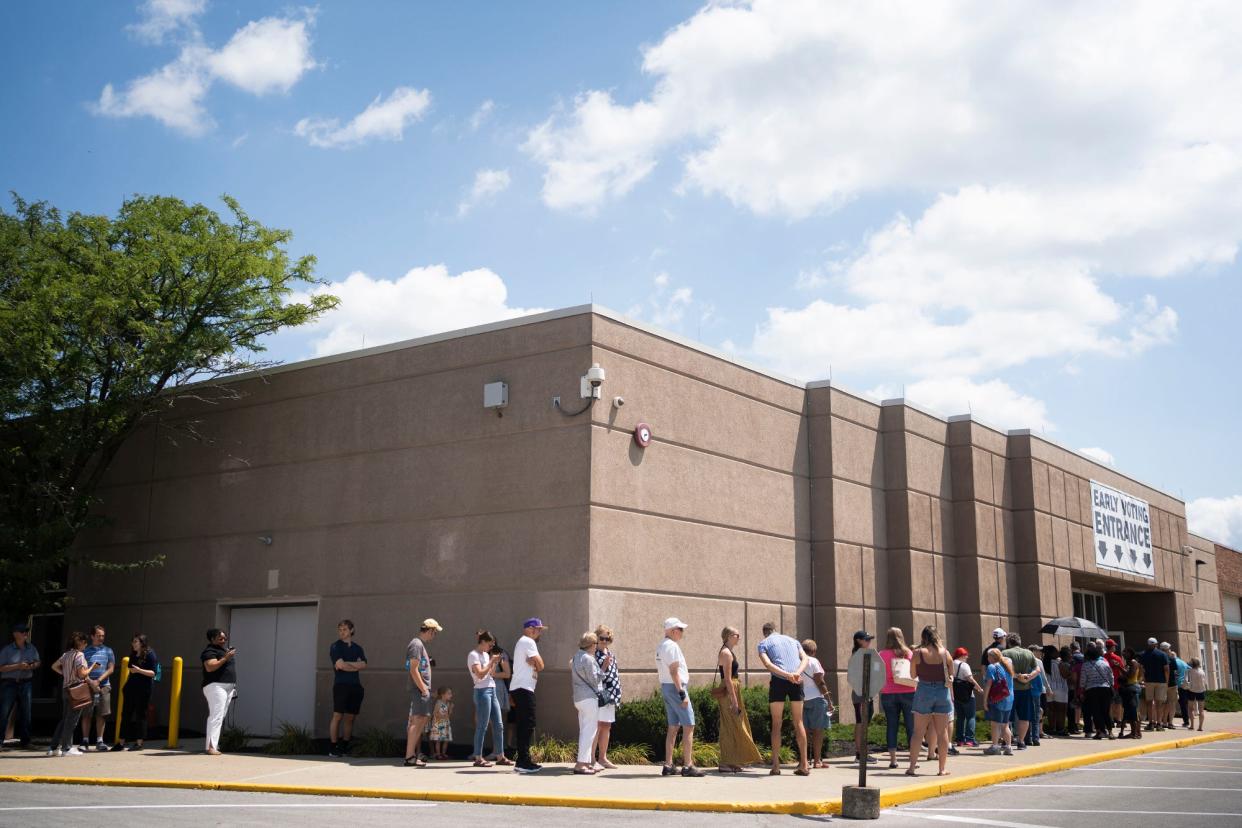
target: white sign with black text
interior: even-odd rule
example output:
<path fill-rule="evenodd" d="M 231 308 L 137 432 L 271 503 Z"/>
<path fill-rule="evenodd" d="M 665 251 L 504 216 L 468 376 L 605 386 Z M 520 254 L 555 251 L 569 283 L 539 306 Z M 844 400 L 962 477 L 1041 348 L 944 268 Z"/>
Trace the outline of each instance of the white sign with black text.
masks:
<path fill-rule="evenodd" d="M 1097 566 L 1154 579 L 1154 565 L 1149 504 L 1143 500 L 1093 480 L 1091 485 L 1092 519 L 1094 534 L 1094 553 Z"/>

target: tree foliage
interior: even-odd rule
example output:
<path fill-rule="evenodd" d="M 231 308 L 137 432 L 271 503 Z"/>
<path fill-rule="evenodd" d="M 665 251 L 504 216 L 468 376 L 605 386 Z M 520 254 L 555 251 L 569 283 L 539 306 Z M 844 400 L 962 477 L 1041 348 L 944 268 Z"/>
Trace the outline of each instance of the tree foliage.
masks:
<path fill-rule="evenodd" d="M 313 256 L 291 260 L 285 249 L 292 233 L 263 226 L 249 217 L 231 197 L 222 198 L 231 215 L 225 218 L 205 206 L 163 196 L 136 196 L 125 201 L 115 217 L 71 213 L 66 217 L 45 203 L 27 203 L 14 195 L 14 212 L 0 211 L 0 396 L 4 414 L 0 426 L 0 607 L 14 618 L 41 606 L 75 555 L 74 539 L 89 522 L 99 482 L 125 439 L 141 425 L 189 396 L 209 400 L 229 391 L 203 382 L 272 364 L 260 359 L 265 335 L 309 322 L 337 304 L 334 296 L 315 295 L 303 302 L 290 301 L 292 292 L 316 283 Z"/>

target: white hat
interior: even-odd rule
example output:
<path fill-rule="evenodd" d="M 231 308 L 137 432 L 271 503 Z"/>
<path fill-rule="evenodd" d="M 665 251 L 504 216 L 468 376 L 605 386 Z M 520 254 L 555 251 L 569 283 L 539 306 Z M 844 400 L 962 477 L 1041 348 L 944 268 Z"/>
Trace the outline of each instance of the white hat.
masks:
<path fill-rule="evenodd" d="M 1153 647 L 1157 645 L 1157 638 L 1152 637 L 1147 640 L 1148 646 Z"/>
<path fill-rule="evenodd" d="M 1167 642 L 1160 642 L 1160 649 L 1165 650 L 1171 649 L 1171 645 Z"/>
<path fill-rule="evenodd" d="M 686 623 L 675 617 L 669 617 L 664 622 L 664 629 L 666 632 L 675 628 L 685 629 L 688 625 Z"/>
<path fill-rule="evenodd" d="M 995 639 L 999 638 L 1006 637 L 1007 633 L 1003 628 L 998 627 L 992 631 L 992 637 Z"/>

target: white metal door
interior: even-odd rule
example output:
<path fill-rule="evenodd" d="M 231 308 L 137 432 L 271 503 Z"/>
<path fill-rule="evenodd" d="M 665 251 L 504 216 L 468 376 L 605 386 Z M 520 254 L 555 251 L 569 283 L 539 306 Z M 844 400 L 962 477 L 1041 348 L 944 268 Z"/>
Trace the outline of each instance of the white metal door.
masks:
<path fill-rule="evenodd" d="M 231 609 L 230 644 L 237 648 L 237 698 L 233 722 L 253 736 L 272 736 L 278 732 L 282 721 L 310 728 L 313 718 L 315 683 L 315 640 L 317 607 L 313 605 L 271 607 L 238 607 Z"/>

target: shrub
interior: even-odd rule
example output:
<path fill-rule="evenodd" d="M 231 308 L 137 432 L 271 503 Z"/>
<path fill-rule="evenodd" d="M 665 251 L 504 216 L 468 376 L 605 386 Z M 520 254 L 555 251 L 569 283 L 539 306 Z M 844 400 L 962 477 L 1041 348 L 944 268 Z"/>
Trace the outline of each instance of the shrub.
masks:
<path fill-rule="evenodd" d="M 651 756 L 663 757 L 667 721 L 662 697 L 656 692 L 648 697 L 625 701 L 618 710 L 617 720 L 612 729 L 613 737 L 619 743 L 647 746 Z M 713 743 L 719 740 L 719 707 L 708 686 L 695 686 L 690 688 L 689 695 L 696 715 L 695 742 Z M 747 713 L 755 743 L 761 746 L 770 743 L 771 728 L 766 685 L 742 687 L 742 701 Z M 783 743 L 791 746 L 794 740 L 789 707 L 787 703 L 784 714 Z"/>
<path fill-rule="evenodd" d="M 608 752 L 608 759 L 615 764 L 622 765 L 647 765 L 652 763 L 651 754 L 647 745 L 632 745 L 620 744 L 614 745 L 610 744 Z"/>
<path fill-rule="evenodd" d="M 265 747 L 266 752 L 276 755 L 310 755 L 318 752 L 314 739 L 307 728 L 287 722 L 281 721 L 278 737 Z"/>
<path fill-rule="evenodd" d="M 350 751 L 352 756 L 381 758 L 400 757 L 404 755 L 404 739 L 399 739 L 388 732 L 376 727 L 372 727 L 358 735 L 351 744 Z"/>
<path fill-rule="evenodd" d="M 239 752 L 245 750 L 249 743 L 251 736 L 244 728 L 236 726 L 227 726 L 222 729 L 219 741 L 218 747 L 221 751 L 228 752 Z"/>
<path fill-rule="evenodd" d="M 1205 710 L 1211 712 L 1237 712 L 1242 711 L 1242 694 L 1230 689 L 1207 690 L 1205 702 Z"/>
<path fill-rule="evenodd" d="M 575 763 L 577 755 L 577 743 L 564 741 L 545 735 L 531 745 L 531 757 L 537 763 Z"/>

